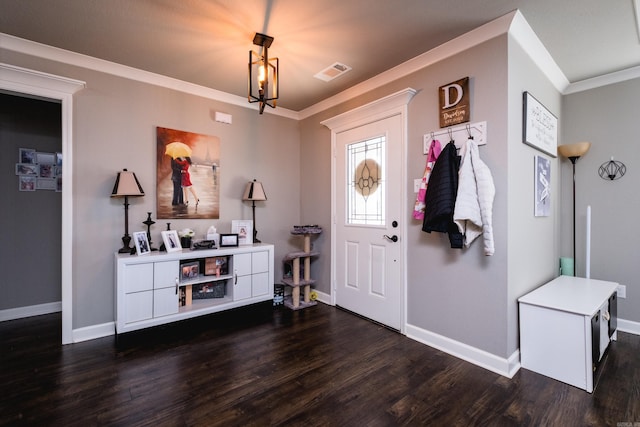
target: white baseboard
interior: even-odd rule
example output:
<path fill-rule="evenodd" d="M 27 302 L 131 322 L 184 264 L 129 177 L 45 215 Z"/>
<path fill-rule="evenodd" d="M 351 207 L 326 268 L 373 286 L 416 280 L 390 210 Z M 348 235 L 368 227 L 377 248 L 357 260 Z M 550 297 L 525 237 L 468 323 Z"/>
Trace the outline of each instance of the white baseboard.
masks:
<path fill-rule="evenodd" d="M 481 367 L 511 379 L 520 368 L 520 357 L 519 350 L 516 350 L 508 359 L 499 357 L 487 352 L 438 334 L 423 329 L 412 325 L 406 325 L 407 337 Z"/>
<path fill-rule="evenodd" d="M 60 300 L 56 302 L 54 302 L 22 307 L 0 310 L 0 321 L 16 320 L 17 319 L 34 316 L 54 313 L 62 311 L 62 304 Z"/>
<path fill-rule="evenodd" d="M 102 324 L 96 325 L 75 329 L 73 331 L 73 343 L 81 342 L 113 335 L 115 334 L 115 322 L 109 322 Z"/>
<path fill-rule="evenodd" d="M 322 302 L 326 304 L 331 305 L 331 295 L 315 290 L 318 296 L 317 301 Z"/>
<path fill-rule="evenodd" d="M 640 322 L 636 322 L 622 319 L 618 319 L 618 331 L 624 332 L 636 335 L 640 335 Z"/>

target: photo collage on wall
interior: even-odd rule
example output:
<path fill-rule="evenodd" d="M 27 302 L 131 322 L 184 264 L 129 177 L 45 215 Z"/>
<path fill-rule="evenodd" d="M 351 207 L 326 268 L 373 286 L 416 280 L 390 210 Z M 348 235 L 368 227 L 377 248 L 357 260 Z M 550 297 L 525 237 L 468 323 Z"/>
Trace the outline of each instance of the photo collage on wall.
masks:
<path fill-rule="evenodd" d="M 46 190 L 60 192 L 62 191 L 62 153 L 58 153 L 39 152 L 34 149 L 19 148 L 18 162 L 15 167 L 15 173 L 18 177 L 18 187 L 19 191 L 29 191 Z"/>

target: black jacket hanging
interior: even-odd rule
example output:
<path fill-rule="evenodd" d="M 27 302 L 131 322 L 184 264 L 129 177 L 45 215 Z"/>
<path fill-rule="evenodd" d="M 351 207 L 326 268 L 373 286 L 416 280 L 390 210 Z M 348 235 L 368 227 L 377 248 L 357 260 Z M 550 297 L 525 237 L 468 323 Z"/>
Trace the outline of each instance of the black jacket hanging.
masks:
<path fill-rule="evenodd" d="M 433 231 L 439 232 L 448 233 L 450 242 L 452 248 L 462 248 L 463 244 L 463 237 L 453 220 L 458 183 L 458 173 L 460 162 L 460 157 L 458 156 L 455 144 L 451 141 L 444 147 L 433 168 L 425 196 L 425 213 L 422 230 L 429 233 Z"/>

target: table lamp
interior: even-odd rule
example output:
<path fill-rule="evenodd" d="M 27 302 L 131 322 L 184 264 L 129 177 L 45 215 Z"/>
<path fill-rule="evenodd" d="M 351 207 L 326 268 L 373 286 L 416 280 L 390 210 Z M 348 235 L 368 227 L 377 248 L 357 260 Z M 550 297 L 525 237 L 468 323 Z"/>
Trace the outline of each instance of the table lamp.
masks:
<path fill-rule="evenodd" d="M 266 201 L 267 199 L 262 183 L 254 179 L 254 180 L 247 183 L 244 193 L 243 197 L 243 201 L 252 201 L 253 223 L 253 243 L 261 243 L 261 241 L 257 239 L 257 232 L 255 216 L 255 201 Z"/>
<path fill-rule="evenodd" d="M 136 176 L 133 172 L 128 171 L 124 168 L 122 172 L 118 172 L 114 187 L 112 192 L 111 197 L 124 197 L 125 227 L 124 237 L 122 237 L 123 247 L 117 252 L 122 253 L 129 253 L 133 250 L 130 246 L 131 237 L 128 232 L 128 197 L 135 197 L 144 196 L 144 192 Z"/>

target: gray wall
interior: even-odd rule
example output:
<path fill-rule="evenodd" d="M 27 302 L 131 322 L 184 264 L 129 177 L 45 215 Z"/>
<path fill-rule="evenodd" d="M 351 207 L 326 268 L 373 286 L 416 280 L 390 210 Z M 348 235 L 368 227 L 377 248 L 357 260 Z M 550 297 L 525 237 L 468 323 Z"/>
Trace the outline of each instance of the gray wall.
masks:
<path fill-rule="evenodd" d="M 563 141 L 568 142 L 590 141 L 592 145 L 589 152 L 577 161 L 576 168 L 577 259 L 579 276 L 585 272 L 585 221 L 587 204 L 592 206 L 591 269 L 591 278 L 615 281 L 627 286 L 627 298 L 618 300 L 620 318 L 640 323 L 640 267 L 637 244 L 640 239 L 640 232 L 635 223 L 637 214 L 640 210 L 640 199 L 638 195 L 638 185 L 640 174 L 640 150 L 638 146 L 639 131 L 638 120 L 638 100 L 640 96 L 640 79 L 635 79 L 565 96 L 563 102 L 563 113 L 564 125 L 562 129 Z M 563 241 L 571 243 L 571 163 L 565 160 L 562 165 L 563 173 L 563 212 L 567 212 L 562 228 Z M 612 156 L 626 165 L 627 171 L 624 177 L 613 181 L 601 179 L 598 174 L 599 165 L 609 161 Z M 563 244 L 563 251 L 570 254 L 572 249 Z"/>
<path fill-rule="evenodd" d="M 0 190 L 3 202 L 0 211 L 0 223 L 2 227 L 2 244 L 0 248 L 0 269 L 3 273 L 0 282 L 0 310 L 19 307 L 58 302 L 61 298 L 61 193 L 50 191 L 18 192 L 18 179 L 15 173 L 15 165 L 18 161 L 19 148 L 31 148 L 41 152 L 61 152 L 61 108 L 60 103 L 0 93 L 0 146 L 2 150 L 0 157 Z"/>
<path fill-rule="evenodd" d="M 331 170 L 330 131 L 319 124 L 323 120 L 408 87 L 419 90 L 409 105 L 408 152 L 407 212 L 409 216 L 407 243 L 408 285 L 408 322 L 413 325 L 504 357 L 506 353 L 507 329 L 518 325 L 507 325 L 507 140 L 506 136 L 507 112 L 505 107 L 507 96 L 507 36 L 503 35 L 343 104 L 302 121 L 301 163 L 307 177 L 303 176 L 302 212 L 304 221 L 322 212 L 328 233 L 330 225 L 330 190 Z M 497 189 L 494 211 L 496 254 L 492 257 L 484 257 L 481 240 L 476 241 L 467 251 L 450 249 L 446 234 L 427 234 L 421 231 L 421 223 L 410 218 L 414 202 L 413 179 L 422 177 L 426 158 L 422 153 L 422 137 L 430 131 L 438 129 L 438 87 L 466 76 L 471 78 L 471 121 L 488 121 L 488 145 L 481 147 L 480 154 L 493 173 Z M 318 276 L 328 279 L 318 289 L 330 293 L 330 267 L 328 262 Z M 324 243 L 327 252 L 331 249 L 327 232 Z"/>
<path fill-rule="evenodd" d="M 510 38 L 508 50 L 509 65 L 508 86 L 508 122 L 505 128 L 508 133 L 507 151 L 508 179 L 507 185 L 508 213 L 507 245 L 508 249 L 507 278 L 508 288 L 507 301 L 507 314 L 508 332 L 506 353 L 510 354 L 519 348 L 518 321 L 518 308 L 517 299 L 537 287 L 558 276 L 559 255 L 560 199 L 560 179 L 557 159 L 530 146 L 523 143 L 523 92 L 529 92 L 562 122 L 561 109 L 562 97 L 518 43 Z M 537 155 L 551 161 L 551 211 L 549 217 L 534 217 L 534 159 Z"/>
<path fill-rule="evenodd" d="M 122 200 L 109 198 L 117 171 L 126 168 L 135 172 L 147 196 L 130 200 L 129 217 L 130 232 L 147 229 L 142 223 L 148 211 L 155 212 L 155 196 L 156 150 L 155 127 L 159 126 L 218 136 L 221 142 L 221 211 L 219 220 L 170 220 L 174 230 L 190 226 L 201 237 L 212 223 L 222 232 L 229 232 L 232 219 L 251 219 L 251 206 L 241 199 L 246 182 L 254 178 L 263 181 L 268 198 L 266 202 L 257 204 L 256 213 L 260 240 L 276 244 L 275 281 L 282 277 L 282 265 L 280 261 L 287 252 L 299 249 L 299 242 L 291 239 L 290 228 L 300 220 L 299 126 L 297 121 L 267 114 L 260 116 L 256 111 L 110 75 L 11 52 L 2 52 L 2 61 L 23 67 L 86 81 L 87 87 L 74 96 L 74 190 L 73 293 L 73 329 L 114 321 L 114 267 L 113 254 L 121 245 L 124 223 Z M 233 114 L 233 125 L 226 125 L 213 121 L 215 110 Z M 162 219 L 152 229 L 152 241 L 161 242 L 160 232 L 167 226 Z M 20 256 L 31 256 L 30 252 L 24 251 Z"/>

